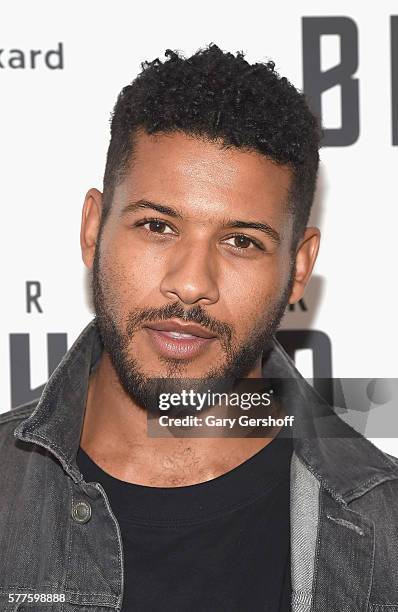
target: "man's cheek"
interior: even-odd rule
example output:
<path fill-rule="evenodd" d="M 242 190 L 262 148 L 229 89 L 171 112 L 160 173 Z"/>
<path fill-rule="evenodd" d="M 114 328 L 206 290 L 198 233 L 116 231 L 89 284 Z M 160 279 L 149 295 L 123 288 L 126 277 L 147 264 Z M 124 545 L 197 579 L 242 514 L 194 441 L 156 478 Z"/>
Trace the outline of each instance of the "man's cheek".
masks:
<path fill-rule="evenodd" d="M 233 325 L 236 335 L 239 340 L 246 338 L 253 330 L 255 328 L 263 325 L 264 320 L 266 320 L 270 309 L 272 298 L 268 295 L 261 295 L 253 296 L 250 300 L 241 302 L 236 311 L 238 316 Z"/>
<path fill-rule="evenodd" d="M 143 275 L 138 268 L 126 270 L 125 274 L 119 278 L 118 284 L 115 288 L 114 294 L 119 305 L 119 309 L 127 316 L 135 309 L 147 309 L 164 305 L 164 301 L 162 302 L 158 289 L 154 283 L 154 279 L 149 275 Z"/>
<path fill-rule="evenodd" d="M 228 310 L 235 315 L 237 324 L 244 325 L 257 317 L 264 310 L 264 306 L 268 303 L 271 297 L 270 292 L 265 289 L 259 287 L 258 281 L 255 288 L 255 286 L 247 287 L 240 285 L 235 294 L 228 296 Z"/>

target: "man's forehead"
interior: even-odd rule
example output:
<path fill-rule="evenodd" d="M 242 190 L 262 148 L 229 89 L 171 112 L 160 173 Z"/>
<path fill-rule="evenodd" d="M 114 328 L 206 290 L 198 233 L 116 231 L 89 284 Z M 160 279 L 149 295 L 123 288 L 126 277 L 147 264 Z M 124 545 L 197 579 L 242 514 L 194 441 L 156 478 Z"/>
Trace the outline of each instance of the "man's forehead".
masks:
<path fill-rule="evenodd" d="M 213 140 L 208 137 L 188 134 L 184 132 L 175 132 L 155 134 L 150 134 L 140 129 L 134 136 L 134 161 L 138 167 L 154 164 L 172 167 L 176 166 L 180 172 L 185 174 L 189 177 L 197 178 L 201 176 L 202 170 L 207 174 L 214 175 L 222 169 L 223 174 L 220 179 L 244 178 L 249 171 L 253 179 L 256 174 L 266 176 L 265 182 L 288 182 L 292 175 L 292 170 L 287 166 L 276 163 L 257 151 L 225 144 L 221 139 Z"/>
<path fill-rule="evenodd" d="M 170 199 L 184 208 L 197 208 L 199 212 L 213 212 L 217 209 L 222 214 L 241 208 L 261 212 L 266 208 L 279 210 L 287 200 L 292 179 L 292 170 L 286 166 L 277 165 L 259 153 L 231 147 L 227 148 L 220 142 L 216 142 L 178 132 L 150 135 L 141 131 L 135 136 L 133 158 L 125 179 L 117 190 L 117 201 L 125 204 L 127 199 L 137 199 L 144 198 L 167 203 Z"/>

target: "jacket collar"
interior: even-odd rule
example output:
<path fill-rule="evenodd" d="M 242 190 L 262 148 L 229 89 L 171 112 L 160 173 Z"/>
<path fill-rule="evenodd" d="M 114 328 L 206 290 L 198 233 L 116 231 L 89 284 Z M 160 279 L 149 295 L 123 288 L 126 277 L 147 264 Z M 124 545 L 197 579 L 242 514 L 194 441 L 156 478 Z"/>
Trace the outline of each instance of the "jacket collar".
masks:
<path fill-rule="evenodd" d="M 76 460 L 83 424 L 89 377 L 92 368 L 101 355 L 102 345 L 94 318 L 84 329 L 53 372 L 45 386 L 36 408 L 28 418 L 20 423 L 14 431 L 14 436 L 21 440 L 35 443 L 49 450 L 58 458 L 65 470 L 75 482 L 82 480 L 82 476 L 76 464 Z"/>
<path fill-rule="evenodd" d="M 279 342 L 275 339 L 272 351 L 262 374 L 272 378 L 286 378 L 293 382 L 287 394 L 289 406 L 288 411 L 295 415 L 294 448 L 298 457 L 321 484 L 340 503 L 346 504 L 364 494 L 382 482 L 398 478 L 398 461 L 387 455 L 342 420 L 331 407 L 301 375 Z"/>
<path fill-rule="evenodd" d="M 272 347 L 264 363 L 263 374 L 265 378 L 286 379 L 293 380 L 294 384 L 288 393 L 288 412 L 295 415 L 294 450 L 298 457 L 338 502 L 345 504 L 362 495 L 383 481 L 398 478 L 398 465 L 390 458 L 365 438 L 355 432 L 338 417 L 330 407 L 301 375 L 278 341 L 274 337 Z M 102 346 L 95 319 L 87 325 L 51 376 L 33 413 L 15 428 L 14 435 L 20 440 L 37 444 L 52 452 L 75 482 L 82 480 L 82 476 L 76 464 L 76 460 L 83 423 L 89 376 L 91 370 L 101 355 Z"/>

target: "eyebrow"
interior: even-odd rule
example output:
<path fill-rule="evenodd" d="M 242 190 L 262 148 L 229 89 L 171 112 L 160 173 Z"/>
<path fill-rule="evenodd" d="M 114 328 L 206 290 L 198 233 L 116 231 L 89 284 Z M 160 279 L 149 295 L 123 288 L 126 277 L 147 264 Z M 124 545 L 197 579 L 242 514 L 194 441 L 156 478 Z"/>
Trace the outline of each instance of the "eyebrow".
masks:
<path fill-rule="evenodd" d="M 168 206 L 143 199 L 137 201 L 128 203 L 122 210 L 120 214 L 122 216 L 140 209 L 150 209 L 175 218 L 183 219 L 183 215 L 174 208 Z M 223 224 L 224 227 L 247 229 L 255 229 L 261 231 L 274 241 L 275 243 L 280 244 L 281 240 L 279 233 L 267 223 L 263 222 L 255 222 L 239 220 L 225 220 Z"/>
<path fill-rule="evenodd" d="M 121 211 L 121 217 L 129 213 L 134 212 L 139 209 L 151 209 L 163 214 L 176 218 L 183 218 L 181 214 L 173 208 L 157 203 L 145 200 L 146 199 L 141 199 L 137 201 L 128 203 Z"/>
<path fill-rule="evenodd" d="M 269 237 L 275 242 L 280 245 L 281 239 L 279 233 L 273 228 L 269 224 L 260 222 L 248 222 L 240 220 L 232 220 L 228 221 L 226 225 L 229 227 L 243 228 L 252 229 L 256 229 L 264 233 Z"/>

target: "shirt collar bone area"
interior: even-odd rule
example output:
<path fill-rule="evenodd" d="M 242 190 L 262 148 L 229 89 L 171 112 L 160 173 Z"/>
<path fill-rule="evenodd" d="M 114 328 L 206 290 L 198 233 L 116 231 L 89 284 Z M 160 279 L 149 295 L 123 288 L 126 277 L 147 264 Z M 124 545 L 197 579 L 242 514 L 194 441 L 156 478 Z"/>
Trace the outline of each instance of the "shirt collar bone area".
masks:
<path fill-rule="evenodd" d="M 398 466 L 363 436 L 352 436 L 353 432 L 332 410 L 300 374 L 278 341 L 274 339 L 272 348 L 264 365 L 264 378 L 284 378 L 297 380 L 296 392 L 288 397 L 289 410 L 295 417 L 294 449 L 291 467 L 291 521 L 293 610 L 309 611 L 318 609 L 315 602 L 325 594 L 321 578 L 322 572 L 333 560 L 330 555 L 339 554 L 341 558 L 347 555 L 344 565 L 348 569 L 351 583 L 354 576 L 362 576 L 357 589 L 350 589 L 356 602 L 351 603 L 350 611 L 363 610 L 369 595 L 372 569 L 363 559 L 372 559 L 374 524 L 364 516 L 350 510 L 349 503 L 362 496 L 382 482 L 398 478 Z M 87 325 L 50 378 L 36 407 L 30 416 L 20 423 L 14 431 L 15 438 L 42 446 L 55 456 L 71 479 L 92 498 L 102 494 L 110 516 L 115 521 L 105 494 L 100 485 L 86 485 L 76 463 L 83 420 L 90 370 L 101 355 L 102 347 L 95 319 Z M 324 420 L 318 416 L 328 417 L 328 426 L 335 437 L 325 437 L 320 434 Z M 336 599 L 336 611 L 346 604 Z M 84 524 L 74 523 L 78 529 L 91 524 L 91 520 Z M 356 550 L 358 554 L 350 555 L 348 550 Z M 340 549 L 336 550 L 336 542 L 340 542 Z M 328 600 L 332 604 L 332 593 Z M 358 558 L 362 565 L 357 567 Z"/>

